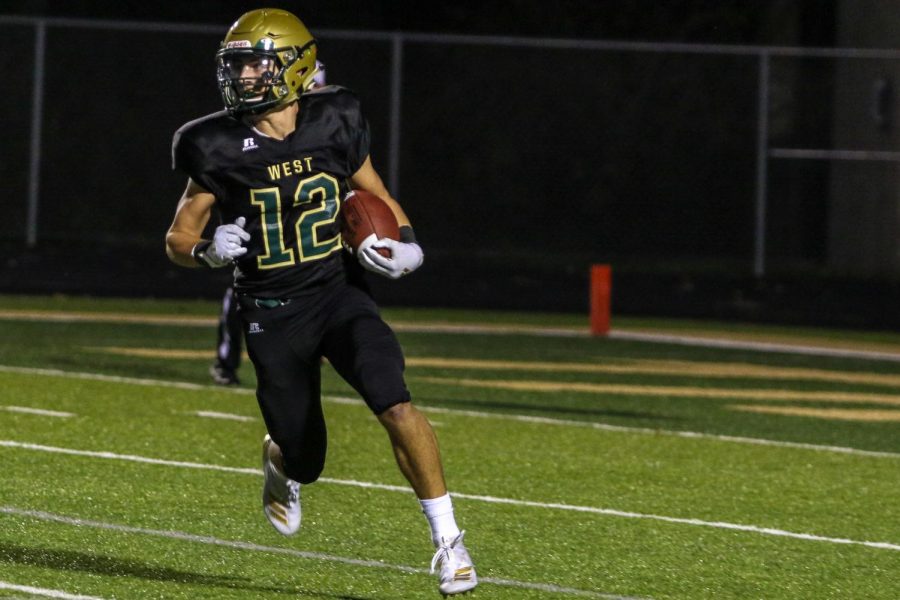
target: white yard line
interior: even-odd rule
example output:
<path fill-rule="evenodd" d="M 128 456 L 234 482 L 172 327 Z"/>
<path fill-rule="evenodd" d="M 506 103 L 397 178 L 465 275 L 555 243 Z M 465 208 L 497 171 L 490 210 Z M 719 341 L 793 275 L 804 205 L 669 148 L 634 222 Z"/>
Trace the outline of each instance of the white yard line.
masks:
<path fill-rule="evenodd" d="M 76 594 L 72 594 L 58 590 L 19 585 L 4 581 L 0 581 L 0 589 L 20 592 L 29 594 L 33 596 L 38 596 L 68 600 L 103 600 L 102 598 Z"/>
<path fill-rule="evenodd" d="M 557 426 L 580 427 L 620 433 L 652 435 L 662 435 L 692 439 L 703 439 L 744 444 L 789 448 L 881 458 L 900 459 L 900 453 L 863 450 L 854 448 L 765 439 L 723 435 L 698 432 L 654 429 L 612 425 L 602 423 L 531 416 L 451 409 L 436 407 L 419 406 L 420 410 L 430 413 L 463 415 L 480 418 L 498 419 Z M 336 397 L 331 401 L 338 401 Z"/>
<path fill-rule="evenodd" d="M 202 536 L 180 531 L 151 529 L 70 517 L 39 511 L 28 510 L 5 506 L 0 506 L 0 513 L 52 522 L 79 527 L 86 527 L 131 534 L 137 534 L 249 551 L 287 555 L 291 557 L 337 563 L 358 567 L 386 569 L 415 574 L 430 574 L 428 569 L 382 562 L 383 561 L 360 559 L 274 546 L 267 546 L 245 541 L 223 539 L 210 536 Z M 479 576 L 480 583 L 575 596 L 616 600 L 638 600 L 638 599 L 567 587 L 549 583 L 530 582 Z M 64 595 L 51 597 L 92 600 L 96 599 L 83 596 Z"/>
<path fill-rule="evenodd" d="M 133 385 L 154 386 L 197 391 L 204 390 L 215 390 L 227 393 L 254 394 L 253 390 L 244 388 L 207 385 L 182 382 L 107 375 L 96 373 L 67 371 L 56 369 L 35 368 L 0 365 L 0 373 L 4 372 L 76 379 L 128 384 Z"/>
<path fill-rule="evenodd" d="M 461 493 L 451 493 L 454 498 L 490 503 L 544 509 L 578 512 L 633 519 L 650 520 L 678 524 L 740 531 L 757 534 L 845 545 L 854 545 L 883 550 L 900 551 L 900 543 L 880 542 L 826 536 L 753 525 L 640 513 L 607 508 L 543 502 Z M 131 455 L 124 455 L 103 451 L 89 451 L 48 446 L 10 440 L 0 440 L 0 447 L 61 454 L 194 469 L 219 471 L 260 476 L 262 472 L 257 468 L 241 468 L 210 464 L 176 461 Z M 318 482 L 353 487 L 411 494 L 411 488 L 371 482 L 322 478 Z"/>
<path fill-rule="evenodd" d="M 27 407 L 13 406 L 2 406 L 0 409 L 10 412 L 13 412 L 60 418 L 67 418 L 77 416 L 73 413 L 41 409 Z"/>
<path fill-rule="evenodd" d="M 213 411 L 194 411 L 186 414 L 192 414 L 204 418 L 209 418 L 242 422 L 253 422 L 257 420 L 256 418 L 243 415 Z"/>
<path fill-rule="evenodd" d="M 724 442 L 800 449 L 821 452 L 827 452 L 869 457 L 899 459 L 900 453 L 865 450 L 847 447 L 811 444 L 806 443 L 722 435 L 697 432 L 619 426 L 587 421 L 581 421 L 500 413 L 432 407 L 417 405 L 422 410 L 429 413 L 453 415 L 551 425 L 590 428 L 603 431 L 647 435 L 663 435 L 693 439 L 704 439 Z M 181 389 L 199 391 L 203 390 L 242 395 L 255 395 L 255 390 L 239 387 L 196 384 L 192 383 L 106 375 L 91 373 L 0 365 L 0 372 L 99 381 L 132 385 Z M 363 404 L 360 399 L 325 396 L 324 401 L 340 404 Z"/>
<path fill-rule="evenodd" d="M 681 345 L 767 352 L 772 352 L 821 356 L 900 362 L 900 352 L 887 352 L 787 343 L 761 342 L 720 338 L 711 338 L 699 336 L 679 335 L 660 333 L 648 333 L 614 330 L 607 335 L 612 339 L 643 342 L 662 343 Z"/>

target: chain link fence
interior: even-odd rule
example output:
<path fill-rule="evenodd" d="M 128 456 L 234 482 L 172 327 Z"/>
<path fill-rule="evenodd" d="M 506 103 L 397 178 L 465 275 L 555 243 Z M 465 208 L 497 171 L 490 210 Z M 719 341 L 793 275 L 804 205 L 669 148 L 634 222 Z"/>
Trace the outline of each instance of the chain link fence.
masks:
<path fill-rule="evenodd" d="M 845 234 L 830 219 L 846 206 L 834 195 L 852 193 L 835 183 L 836 164 L 853 160 L 855 170 L 880 170 L 889 203 L 898 160 L 890 133 L 857 155 L 841 116 L 850 101 L 840 96 L 841 73 L 876 68 L 887 82 L 898 72 L 900 52 L 690 45 L 319 31 L 320 53 L 331 82 L 357 90 L 373 129 L 372 160 L 409 213 L 428 256 L 426 270 L 398 284 L 377 287 L 387 303 L 581 311 L 586 307 L 588 267 L 595 262 L 614 265 L 614 310 L 730 316 L 767 279 L 801 280 L 830 271 Z M 0 101 L 0 124 L 6 134 L 1 172 L 7 225 L 0 230 L 8 258 L 0 274 L 0 291 L 218 296 L 225 274 L 199 275 L 168 264 L 162 242 L 186 178 L 170 169 L 170 136 L 183 122 L 220 109 L 212 59 L 224 29 L 216 27 L 0 16 L 0 60 L 8 81 Z M 871 118 L 889 119 L 895 111 L 889 103 Z M 878 281 L 895 286 L 890 273 L 880 270 Z M 851 260 L 843 275 L 855 276 Z"/>

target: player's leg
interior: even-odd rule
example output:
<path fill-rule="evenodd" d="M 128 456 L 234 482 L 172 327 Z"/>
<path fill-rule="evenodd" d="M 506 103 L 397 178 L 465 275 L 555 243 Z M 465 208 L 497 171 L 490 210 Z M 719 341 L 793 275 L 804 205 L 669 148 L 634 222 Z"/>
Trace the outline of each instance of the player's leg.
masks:
<path fill-rule="evenodd" d="M 392 405 L 376 416 L 387 431 L 399 468 L 411 485 L 418 498 L 424 499 L 436 498 L 447 494 L 442 464 L 436 437 L 428 419 L 414 406 L 407 401 Z"/>
<path fill-rule="evenodd" d="M 290 332 L 295 329 L 293 322 L 305 307 L 288 305 L 270 309 L 247 306 L 245 301 L 240 314 L 247 327 L 247 347 L 258 378 L 257 397 L 268 432 L 263 444 L 263 468 L 265 476 L 263 495 L 264 510 L 268 519 L 279 532 L 288 535 L 297 531 L 300 523 L 300 484 L 311 483 L 319 477 L 324 466 L 327 444 L 327 435 L 320 399 L 320 366 L 311 335 L 307 345 L 294 343 Z"/>
<path fill-rule="evenodd" d="M 411 485 L 419 498 L 433 498 L 447 493 L 436 437 L 427 419 L 409 402 L 410 396 L 403 379 L 403 357 L 399 344 L 390 328 L 374 312 L 365 312 L 329 328 L 323 340 L 323 352 L 337 372 L 362 396 L 387 431 L 400 469 Z"/>
<path fill-rule="evenodd" d="M 377 416 L 388 432 L 398 464 L 416 492 L 431 529 L 433 543 L 436 549 L 431 565 L 432 572 L 440 570 L 440 592 L 446 595 L 462 593 L 472 590 L 477 584 L 477 578 L 473 562 L 463 542 L 464 532 L 460 531 L 455 519 L 451 497 L 446 489 L 436 438 L 429 422 L 412 404 L 407 402 L 394 405 Z"/>
<path fill-rule="evenodd" d="M 217 332 L 216 359 L 214 363 L 210 368 L 210 373 L 214 381 L 221 385 L 239 385 L 237 370 L 240 364 L 242 349 L 242 325 L 238 314 L 236 296 L 233 288 L 229 287 L 224 294 Z"/>
<path fill-rule="evenodd" d="M 387 431 L 399 468 L 415 491 L 431 528 L 432 540 L 437 550 L 431 568 L 440 567 L 440 591 L 445 594 L 461 593 L 473 589 L 477 584 L 476 574 L 455 520 L 451 498 L 447 492 L 437 439 L 429 422 L 409 401 L 410 397 L 403 379 L 404 362 L 400 346 L 393 332 L 373 309 L 354 316 L 329 329 L 323 341 L 324 353 L 341 376 L 359 392 Z M 355 301 L 364 306 L 369 301 L 367 297 Z"/>
<path fill-rule="evenodd" d="M 275 458 L 276 465 L 290 478 L 302 484 L 312 483 L 318 479 L 324 467 L 327 447 L 327 431 L 319 398 L 320 390 L 319 363 L 305 364 L 292 362 L 294 372 L 289 377 L 273 382 L 261 378 L 257 391 L 257 397 L 269 436 L 275 444 L 270 454 Z M 257 377 L 265 377 L 257 367 Z M 265 369 L 270 370 L 271 364 Z"/>
<path fill-rule="evenodd" d="M 229 289 L 230 293 L 230 299 L 227 303 L 227 308 L 224 312 L 225 322 L 225 327 L 230 342 L 228 349 L 223 358 L 223 362 L 231 371 L 236 373 L 240 366 L 242 357 L 243 345 L 243 325 L 238 310 L 238 304 L 236 292 L 233 287 Z M 223 308 L 225 308 L 225 302 L 223 299 Z"/>

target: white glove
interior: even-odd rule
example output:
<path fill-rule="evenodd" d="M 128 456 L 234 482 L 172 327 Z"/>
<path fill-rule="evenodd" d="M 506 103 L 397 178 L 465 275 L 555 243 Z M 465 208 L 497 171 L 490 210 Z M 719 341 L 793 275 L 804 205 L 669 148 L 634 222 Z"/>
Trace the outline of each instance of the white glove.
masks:
<path fill-rule="evenodd" d="M 218 226 L 215 231 L 213 241 L 201 248 L 195 247 L 195 257 L 211 268 L 222 267 L 232 262 L 236 258 L 246 253 L 248 249 L 242 246 L 243 241 L 249 241 L 251 236 L 243 228 L 247 220 L 243 216 L 236 219 L 235 223 Z"/>
<path fill-rule="evenodd" d="M 357 249 L 358 259 L 362 266 L 371 271 L 392 279 L 397 279 L 417 269 L 424 262 L 424 254 L 420 247 L 417 243 L 404 243 L 387 238 L 377 239 L 373 233 L 364 240 Z M 385 257 L 379 253 L 377 249 L 389 249 L 391 257 Z"/>

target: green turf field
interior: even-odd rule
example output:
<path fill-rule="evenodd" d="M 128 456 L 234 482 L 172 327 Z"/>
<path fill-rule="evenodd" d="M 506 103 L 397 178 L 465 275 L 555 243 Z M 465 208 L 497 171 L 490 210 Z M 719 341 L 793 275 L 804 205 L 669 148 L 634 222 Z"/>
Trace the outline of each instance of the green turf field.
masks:
<path fill-rule="evenodd" d="M 897 599 L 900 588 L 900 334 L 614 318 L 611 337 L 586 336 L 586 318 L 568 315 L 385 310 L 406 348 L 408 387 L 432 421 L 440 440 L 457 514 L 482 580 L 474 598 L 612 598 Z M 243 386 L 227 389 L 209 385 L 216 303 L 0 296 L 0 598 L 235 599 L 276 598 L 397 599 L 438 597 L 435 577 L 427 573 L 431 552 L 427 525 L 396 467 L 384 432 L 350 389 L 324 366 L 325 407 L 330 433 L 329 459 L 322 481 L 303 488 L 303 527 L 296 537 L 284 538 L 271 529 L 260 508 L 259 446 L 265 430 L 257 412 L 250 364 L 242 368 Z"/>

